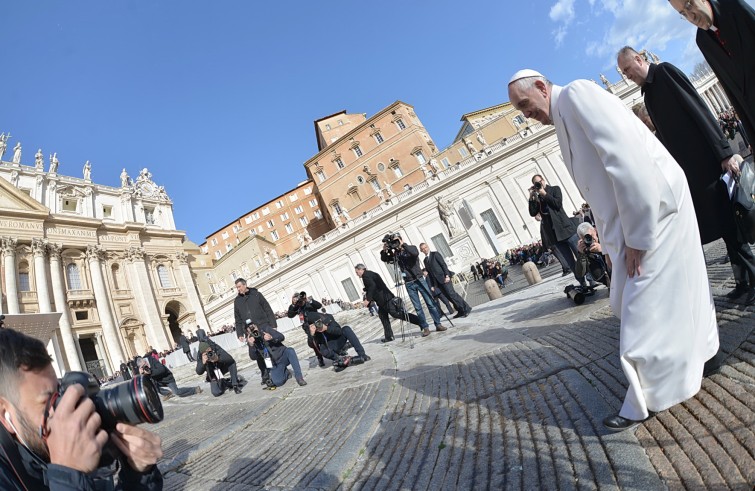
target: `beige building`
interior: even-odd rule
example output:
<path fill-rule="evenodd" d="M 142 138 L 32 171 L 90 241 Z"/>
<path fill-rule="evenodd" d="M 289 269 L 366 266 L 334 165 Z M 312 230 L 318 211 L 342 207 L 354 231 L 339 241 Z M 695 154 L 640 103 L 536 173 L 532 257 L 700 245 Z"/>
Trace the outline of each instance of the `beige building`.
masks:
<path fill-rule="evenodd" d="M 347 222 L 388 201 L 395 195 L 411 188 L 425 179 L 431 155 L 438 149 L 410 105 L 397 101 L 369 118 L 362 114 L 348 114 L 343 111 L 315 121 L 315 129 L 319 152 L 304 164 L 308 177 L 316 183 L 316 190 L 327 212 L 326 216 L 333 227 L 345 226 Z"/>
<path fill-rule="evenodd" d="M 249 237 L 255 236 L 264 237 L 272 246 L 268 245 L 270 252 L 282 257 L 291 253 L 320 236 L 331 228 L 324 216 L 314 184 L 310 179 L 254 209 L 209 235 L 200 247 L 203 254 L 208 254 L 212 259 L 219 260 Z"/>
<path fill-rule="evenodd" d="M 98 185 L 91 180 L 91 164 L 85 165 L 82 179 L 58 174 L 58 155 L 50 156 L 50 167 L 46 171 L 41 150 L 36 153 L 34 166 L 22 165 L 20 149 L 10 162 L 0 161 L 0 238 L 2 249 L 2 312 L 12 314 L 62 312 L 60 323 L 49 347 L 57 372 L 84 369 L 101 376 L 116 371 L 120 362 L 153 348 L 161 351 L 174 345 L 182 326 L 208 326 L 188 262 L 193 259 L 184 251 L 185 233 L 175 229 L 171 201 L 163 188 L 155 184 L 148 170 L 143 169 L 135 181 L 122 172 L 120 188 Z M 0 137 L 7 146 L 7 137 Z"/>

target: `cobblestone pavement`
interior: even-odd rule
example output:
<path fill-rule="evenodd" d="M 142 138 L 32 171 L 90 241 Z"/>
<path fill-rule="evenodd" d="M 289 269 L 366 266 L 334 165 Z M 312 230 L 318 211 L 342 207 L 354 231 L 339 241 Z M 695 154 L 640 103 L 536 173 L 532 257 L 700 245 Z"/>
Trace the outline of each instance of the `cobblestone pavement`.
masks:
<path fill-rule="evenodd" d="M 165 459 L 160 463 L 168 490 L 347 489 L 492 489 L 752 489 L 755 482 L 755 325 L 752 309 L 727 301 L 723 295 L 733 286 L 729 264 L 721 264 L 725 253 L 721 242 L 705 248 L 718 315 L 721 344 L 728 357 L 723 371 L 704 380 L 699 395 L 648 420 L 633 432 L 611 433 L 603 430 L 601 419 L 619 408 L 627 386 L 618 362 L 618 324 L 607 305 L 607 290 L 601 289 L 582 306 L 575 306 L 562 292 L 574 278 L 562 277 L 558 264 L 541 271 L 548 278 L 538 285 L 526 286 L 517 267 L 511 269 L 512 283 L 503 290 L 504 297 L 487 303 L 482 281 L 469 285 L 466 298 L 476 308 L 468 318 L 455 320 L 449 331 L 421 338 L 417 329 L 405 329 L 406 339 L 382 345 L 380 321 L 360 310 L 340 314 L 356 331 L 373 361 L 340 372 L 318 368 L 301 332 L 288 332 L 287 343 L 297 349 L 309 386 L 286 385 L 274 391 L 261 390 L 257 371 L 242 348 L 232 352 L 249 382 L 241 395 L 230 393 L 214 399 L 207 390 L 201 395 L 165 401 L 166 420 L 155 427 L 164 439 Z M 181 386 L 198 383 L 188 366 L 174 370 Z M 402 332 L 396 320 L 393 330 Z"/>

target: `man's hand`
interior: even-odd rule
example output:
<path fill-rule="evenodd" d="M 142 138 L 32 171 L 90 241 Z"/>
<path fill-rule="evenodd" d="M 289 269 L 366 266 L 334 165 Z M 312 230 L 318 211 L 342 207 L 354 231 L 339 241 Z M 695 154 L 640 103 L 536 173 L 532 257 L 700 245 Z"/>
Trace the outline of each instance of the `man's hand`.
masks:
<path fill-rule="evenodd" d="M 127 459 L 129 465 L 136 471 L 140 473 L 144 473 L 157 463 L 162 458 L 163 454 L 161 447 L 161 438 L 156 434 L 136 426 L 133 426 L 122 423 L 118 423 L 114 431 L 110 436 L 111 440 Z"/>
<path fill-rule="evenodd" d="M 633 278 L 636 274 L 638 277 L 641 273 L 641 261 L 642 257 L 645 253 L 645 251 L 637 250 L 626 246 L 626 261 L 627 273 L 630 278 Z"/>
<path fill-rule="evenodd" d="M 96 412 L 94 402 L 85 396 L 85 389 L 80 385 L 76 384 L 67 388 L 58 405 L 48 419 L 49 434 L 46 441 L 49 451 L 51 463 L 71 468 L 86 473 L 94 471 L 98 466 L 101 455 L 102 449 L 108 439 L 107 433 L 101 429 L 101 418 Z"/>
<path fill-rule="evenodd" d="M 577 244 L 578 252 L 583 253 L 585 252 L 585 245 L 583 239 L 579 239 Z"/>
<path fill-rule="evenodd" d="M 245 336 L 239 336 L 238 339 L 240 342 L 245 343 L 247 340 Z"/>
<path fill-rule="evenodd" d="M 266 341 L 270 341 L 274 338 L 269 333 L 265 332 L 263 334 L 263 339 Z"/>
<path fill-rule="evenodd" d="M 316 328 L 314 324 L 310 324 L 309 327 L 309 331 L 312 336 L 314 336 L 315 332 L 316 332 Z"/>
<path fill-rule="evenodd" d="M 593 243 L 590 248 L 590 252 L 593 253 L 599 254 L 602 253 L 602 248 L 600 244 L 596 241 L 593 241 Z"/>
<path fill-rule="evenodd" d="M 537 192 L 540 197 L 544 197 L 546 194 L 545 188 L 543 185 Z"/>
<path fill-rule="evenodd" d="M 202 363 L 205 364 L 207 363 L 208 359 L 207 353 L 205 352 L 203 352 L 202 355 Z M 242 339 L 241 337 L 240 339 Z"/>
<path fill-rule="evenodd" d="M 731 172 L 735 176 L 740 174 L 739 165 L 736 161 L 734 155 L 732 157 L 725 159 L 721 162 L 721 165 L 723 172 Z"/>
<path fill-rule="evenodd" d="M 444 278 L 444 283 L 448 283 L 450 282 L 450 278 L 449 275 L 446 275 Z"/>
<path fill-rule="evenodd" d="M 371 302 L 368 300 L 363 300 L 363 302 L 362 302 L 365 307 L 369 307 L 369 306 Z"/>

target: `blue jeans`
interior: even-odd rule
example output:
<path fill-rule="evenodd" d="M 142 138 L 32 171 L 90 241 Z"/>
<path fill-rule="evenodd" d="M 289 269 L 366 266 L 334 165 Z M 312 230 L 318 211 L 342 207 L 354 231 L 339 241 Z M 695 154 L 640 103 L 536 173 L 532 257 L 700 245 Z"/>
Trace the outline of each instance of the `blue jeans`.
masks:
<path fill-rule="evenodd" d="M 421 322 L 420 327 L 423 329 L 428 327 L 422 304 L 420 303 L 419 294 L 421 294 L 436 326 L 441 325 L 440 315 L 434 304 L 429 288 L 424 278 L 413 281 L 406 282 L 406 288 L 410 299 Z"/>
<path fill-rule="evenodd" d="M 288 346 L 284 351 L 282 355 L 277 361 L 272 369 L 270 369 L 270 376 L 274 384 L 279 387 L 285 384 L 288 377 L 287 368 L 289 365 L 293 368 L 294 374 L 297 379 L 303 378 L 299 362 L 295 350 Z"/>

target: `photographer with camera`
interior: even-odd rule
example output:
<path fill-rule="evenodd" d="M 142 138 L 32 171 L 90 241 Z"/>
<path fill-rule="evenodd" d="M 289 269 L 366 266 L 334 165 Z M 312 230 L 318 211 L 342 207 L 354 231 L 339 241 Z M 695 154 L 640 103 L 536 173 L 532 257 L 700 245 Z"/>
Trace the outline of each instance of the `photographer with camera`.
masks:
<path fill-rule="evenodd" d="M 306 385 L 295 350 L 284 345 L 285 336 L 274 328 L 249 323 L 246 328 L 247 334 L 247 340 L 254 359 L 262 362 L 267 368 L 266 384 L 271 388 L 282 386 L 290 377 L 290 373 L 287 368 L 290 364 L 293 369 L 297 383 L 301 386 Z"/>
<path fill-rule="evenodd" d="M 419 317 L 412 313 L 407 312 L 404 308 L 400 298 L 397 298 L 385 284 L 381 277 L 376 272 L 368 271 L 365 265 L 360 263 L 355 266 L 355 272 L 363 281 L 365 292 L 363 303 L 366 307 L 372 302 L 376 303 L 378 307 L 378 315 L 384 329 L 384 333 L 385 337 L 380 340 L 383 342 L 389 342 L 394 340 L 394 335 L 390 323 L 389 314 L 393 317 L 400 320 L 405 320 L 415 325 L 422 327 L 423 325 Z M 424 326 L 428 326 L 425 321 Z"/>
<path fill-rule="evenodd" d="M 324 357 L 330 359 L 336 369 L 344 369 L 350 365 L 360 364 L 371 359 L 365 352 L 362 345 L 350 326 L 341 326 L 332 315 L 323 313 L 312 313 L 306 318 L 310 323 L 308 327 L 310 335 Z M 346 350 L 347 341 L 356 351 L 358 356 L 354 357 L 348 356 Z"/>
<path fill-rule="evenodd" d="M 241 394 L 241 385 L 239 381 L 235 359 L 229 354 L 224 349 L 206 337 L 205 340 L 199 343 L 197 364 L 195 370 L 198 376 L 206 373 L 206 381 L 210 383 L 213 396 L 217 397 L 223 394 L 226 389 L 232 389 L 237 394 Z M 228 372 L 230 376 L 230 381 L 227 381 L 224 376 Z"/>
<path fill-rule="evenodd" d="M 576 275 L 575 268 L 576 258 L 579 252 L 577 246 L 576 224 L 566 215 L 562 205 L 562 194 L 559 186 L 550 186 L 541 175 L 537 174 L 532 177 L 533 186 L 529 188 L 529 213 L 531 217 L 541 216 L 541 235 L 550 237 L 547 241 L 548 245 L 558 250 L 564 258 L 569 269 L 575 273 L 575 277 L 582 287 L 586 287 L 584 276 L 580 277 Z"/>
<path fill-rule="evenodd" d="M 99 489 L 150 491 L 162 489 L 162 476 L 156 464 L 162 457 L 161 440 L 159 436 L 145 429 L 122 422 L 115 423 L 107 432 L 103 427 L 103 418 L 92 397 L 87 397 L 87 388 L 77 383 L 62 386 L 56 377 L 50 358 L 42 342 L 7 327 L 0 331 L 0 490 L 25 490 L 92 491 Z M 103 449 L 116 448 L 121 453 L 117 458 L 120 465 L 116 486 L 112 474 L 102 467 Z M 66 376 L 73 374 L 88 378 L 88 374 L 70 371 Z"/>
<path fill-rule="evenodd" d="M 577 229 L 577 233 L 580 238 L 578 242 L 578 249 L 579 253 L 575 268 L 575 275 L 579 275 L 584 278 L 588 273 L 595 282 L 603 283 L 606 287 L 610 288 L 610 269 L 606 261 L 602 251 L 595 228 L 588 222 L 582 222 Z"/>
<path fill-rule="evenodd" d="M 136 363 L 140 374 L 150 376 L 157 386 L 160 393 L 168 399 L 174 395 L 181 397 L 185 397 L 196 394 L 201 393 L 201 388 L 197 386 L 191 387 L 179 388 L 171 371 L 164 365 L 150 356 L 145 358 L 138 358 Z"/>
<path fill-rule="evenodd" d="M 308 314 L 315 313 L 322 307 L 321 303 L 313 299 L 308 299 L 306 292 L 301 292 L 292 296 L 291 304 L 288 309 L 287 314 L 287 318 L 292 318 L 298 315 L 301 322 L 301 326 L 307 337 L 307 344 L 314 351 L 318 361 L 320 368 L 325 366 L 323 356 L 318 347 L 311 336 L 309 326 L 313 321 L 308 321 Z"/>
<path fill-rule="evenodd" d="M 239 278 L 234 281 L 238 294 L 234 301 L 234 311 L 235 325 L 237 336 L 240 342 L 247 343 L 247 334 L 246 329 L 249 324 L 277 329 L 277 322 L 275 314 L 264 296 L 257 289 L 248 287 L 246 280 L 242 278 Z M 265 383 L 268 370 L 263 360 L 255 356 L 253 348 L 249 344 L 249 355 L 252 360 L 256 360 L 260 370 L 263 386 Z"/>
<path fill-rule="evenodd" d="M 428 336 L 430 332 L 419 297 L 421 294 L 434 322 L 436 331 L 445 331 L 447 328 L 441 324 L 440 315 L 434 304 L 430 289 L 423 275 L 419 259 L 419 250 L 413 245 L 405 244 L 399 232 L 386 235 L 383 239 L 383 249 L 381 253 L 381 260 L 386 263 L 398 265 L 403 275 L 407 292 L 419 319 L 423 337 Z"/>

